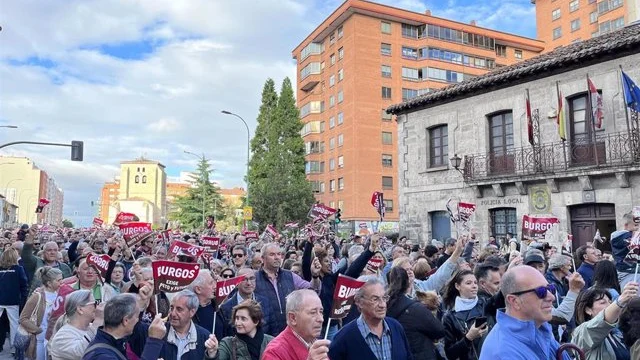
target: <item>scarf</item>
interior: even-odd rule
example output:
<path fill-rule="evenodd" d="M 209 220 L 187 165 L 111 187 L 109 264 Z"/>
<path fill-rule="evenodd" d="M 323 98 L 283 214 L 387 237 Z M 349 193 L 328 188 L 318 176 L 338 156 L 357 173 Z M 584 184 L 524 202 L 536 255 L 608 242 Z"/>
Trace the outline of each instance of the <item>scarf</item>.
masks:
<path fill-rule="evenodd" d="M 467 311 L 472 309 L 476 306 L 478 301 L 478 297 L 476 295 L 476 297 L 472 299 L 468 299 L 462 298 L 458 295 L 455 300 L 455 304 L 454 309 L 456 312 Z"/>
<path fill-rule="evenodd" d="M 261 328 L 262 327 L 258 327 L 256 332 L 253 338 L 245 334 L 236 334 L 239 340 L 243 341 L 247 346 L 250 356 L 252 360 L 259 360 L 260 356 L 261 348 L 264 337 L 264 334 Z"/>

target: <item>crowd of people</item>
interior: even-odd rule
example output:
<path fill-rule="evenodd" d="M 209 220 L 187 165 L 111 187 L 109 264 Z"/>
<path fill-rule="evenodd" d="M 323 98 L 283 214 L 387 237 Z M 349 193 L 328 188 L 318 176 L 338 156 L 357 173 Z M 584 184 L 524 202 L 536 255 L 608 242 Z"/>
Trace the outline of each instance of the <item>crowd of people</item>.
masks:
<path fill-rule="evenodd" d="M 341 239 L 331 233 L 321 236 L 292 234 L 256 238 L 244 233 L 175 232 L 171 235 L 189 244 L 200 245 L 203 235 L 217 235 L 221 244 L 211 259 L 170 253 L 167 237 L 151 236 L 131 249 L 115 228 L 85 229 L 61 229 L 36 225 L 4 230 L 0 262 L 0 342 L 20 360 L 125 359 L 315 360 L 365 359 L 378 360 L 431 359 L 436 360 L 555 359 L 557 355 L 568 360 L 582 352 L 586 359 L 640 360 L 640 300 L 634 272 L 636 264 L 629 260 L 629 244 L 638 227 L 630 213 L 622 218 L 623 228 L 610 236 L 611 253 L 602 253 L 596 244 L 587 242 L 573 252 L 541 242 L 513 237 L 479 239 L 473 231 L 455 238 L 418 243 L 405 237 L 357 236 Z M 171 294 L 155 289 L 152 262 L 166 260 L 202 263 L 194 280 L 183 290 Z M 354 305 L 345 318 L 329 320 L 339 274 L 359 280 L 364 284 L 355 291 Z M 242 275 L 242 280 L 221 304 L 216 301 L 216 284 Z M 103 273 L 86 259 L 93 254 L 108 256 L 108 269 Z M 575 344 L 576 353 L 564 352 L 563 344 Z"/>

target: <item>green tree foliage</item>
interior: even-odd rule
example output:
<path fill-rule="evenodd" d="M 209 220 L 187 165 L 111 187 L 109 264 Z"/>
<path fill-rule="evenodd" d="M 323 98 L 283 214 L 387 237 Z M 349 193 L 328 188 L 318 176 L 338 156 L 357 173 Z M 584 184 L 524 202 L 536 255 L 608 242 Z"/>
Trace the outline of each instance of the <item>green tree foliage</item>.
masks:
<path fill-rule="evenodd" d="M 63 219 L 62 224 L 63 227 L 66 228 L 73 228 L 74 226 L 74 224 L 68 219 Z"/>
<path fill-rule="evenodd" d="M 225 217 L 227 209 L 219 192 L 219 188 L 210 181 L 210 175 L 213 170 L 208 160 L 203 156 L 199 162 L 195 173 L 191 175 L 192 180 L 188 181 L 193 185 L 188 190 L 186 195 L 175 199 L 175 211 L 169 214 L 169 219 L 179 221 L 181 225 L 182 229 L 203 229 L 203 198 L 204 200 L 204 210 L 205 216 L 212 215 L 217 219 Z"/>
<path fill-rule="evenodd" d="M 280 95 L 278 96 L 272 79 L 268 79 L 263 88 L 262 99 L 256 132 L 251 144 L 253 154 L 250 163 L 249 178 L 250 202 L 254 209 L 253 216 L 255 221 L 261 224 L 262 228 L 268 224 L 276 224 L 279 228 L 285 223 L 291 221 L 303 221 L 314 199 L 311 187 L 305 175 L 304 143 L 300 133 L 302 125 L 296 105 L 292 86 L 289 79 L 285 78 L 282 84 Z"/>

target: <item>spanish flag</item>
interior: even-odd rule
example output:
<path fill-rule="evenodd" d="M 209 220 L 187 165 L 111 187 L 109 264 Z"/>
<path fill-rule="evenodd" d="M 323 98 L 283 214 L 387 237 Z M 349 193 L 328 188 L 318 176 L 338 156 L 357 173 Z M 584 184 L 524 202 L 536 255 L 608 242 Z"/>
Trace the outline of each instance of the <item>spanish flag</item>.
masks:
<path fill-rule="evenodd" d="M 566 139 L 566 127 L 564 113 L 564 109 L 563 105 L 564 101 L 562 94 L 559 89 L 559 85 L 556 81 L 556 86 L 558 99 L 557 118 L 558 130 L 559 136 L 564 142 Z"/>

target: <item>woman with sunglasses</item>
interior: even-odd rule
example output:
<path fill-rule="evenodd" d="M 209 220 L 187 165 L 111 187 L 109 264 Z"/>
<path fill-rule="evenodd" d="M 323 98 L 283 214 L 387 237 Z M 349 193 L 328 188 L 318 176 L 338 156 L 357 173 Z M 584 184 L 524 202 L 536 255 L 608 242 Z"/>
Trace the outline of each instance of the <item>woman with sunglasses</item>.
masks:
<path fill-rule="evenodd" d="M 220 278 L 224 280 L 225 279 L 230 279 L 234 277 L 235 277 L 235 273 L 231 268 L 227 267 L 220 272 Z"/>
<path fill-rule="evenodd" d="M 45 335 L 48 324 L 49 315 L 58 293 L 63 276 L 61 269 L 44 266 L 36 271 L 35 277 L 41 280 L 42 286 L 36 289 L 26 303 L 20 317 L 20 324 L 25 330 L 31 334 L 31 340 L 24 354 L 26 358 L 34 360 L 44 360 L 47 358 L 46 353 L 46 344 Z M 32 319 L 32 314 L 35 314 L 35 319 Z M 18 355 L 18 350 L 15 354 Z"/>
<path fill-rule="evenodd" d="M 591 288 L 580 293 L 576 302 L 576 309 L 575 316 L 576 322 L 579 326 L 573 331 L 572 343 L 584 350 L 587 360 L 630 360 L 630 352 L 624 343 L 622 334 L 617 327 L 618 320 L 623 310 L 631 300 L 638 296 L 638 283 L 630 282 L 624 287 L 623 293 L 613 302 L 609 290 L 602 288 Z"/>
<path fill-rule="evenodd" d="M 52 360 L 77 360 L 81 359 L 86 349 L 97 333 L 97 328 L 103 324 L 103 303 L 99 307 L 90 290 L 77 290 L 66 296 L 65 301 L 65 315 L 57 321 L 56 326 L 57 330 L 48 345 L 49 354 Z"/>
<path fill-rule="evenodd" d="M 457 272 L 444 289 L 443 302 L 447 311 L 442 320 L 445 330 L 445 351 L 448 359 L 453 360 L 458 359 L 462 360 L 473 359 L 478 359 L 481 351 L 481 344 L 489 329 L 486 319 L 484 310 L 486 299 L 478 297 L 478 284 L 474 273 L 469 270 L 462 270 Z"/>

